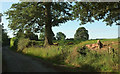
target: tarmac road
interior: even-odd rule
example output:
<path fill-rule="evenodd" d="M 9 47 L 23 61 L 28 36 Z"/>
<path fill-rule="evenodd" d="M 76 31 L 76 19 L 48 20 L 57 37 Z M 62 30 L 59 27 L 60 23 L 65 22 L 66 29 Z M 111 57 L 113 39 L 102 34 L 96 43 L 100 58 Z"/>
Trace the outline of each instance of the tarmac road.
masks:
<path fill-rule="evenodd" d="M 6 65 L 3 64 L 3 66 L 7 66 L 5 67 L 7 71 L 5 72 L 57 72 L 55 69 L 48 67 L 39 61 L 31 58 L 31 57 L 20 54 L 10 50 L 10 49 L 7 48 L 9 47 L 3 47 L 2 54 L 4 61 L 4 62 Z"/>

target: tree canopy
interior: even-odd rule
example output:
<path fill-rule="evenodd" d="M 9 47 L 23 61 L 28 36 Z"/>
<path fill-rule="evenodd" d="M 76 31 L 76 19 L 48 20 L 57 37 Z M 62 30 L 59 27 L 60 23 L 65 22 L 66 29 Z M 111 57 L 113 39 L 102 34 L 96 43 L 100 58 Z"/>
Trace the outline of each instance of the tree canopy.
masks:
<path fill-rule="evenodd" d="M 87 30 L 83 27 L 81 27 L 77 29 L 75 34 L 74 37 L 76 39 L 84 40 L 88 40 L 89 38 L 88 30 Z"/>
<path fill-rule="evenodd" d="M 119 13 L 120 9 L 119 7 L 120 3 L 116 2 L 107 2 L 103 3 L 99 2 L 74 2 L 76 3 L 72 6 L 73 5 L 69 2 L 20 2 L 22 3 L 18 3 L 12 4 L 11 8 L 7 11 L 4 13 L 9 16 L 6 18 L 9 19 L 9 27 L 16 32 L 19 32 L 20 30 L 24 33 L 26 30 L 30 29 L 30 31 L 34 33 L 39 32 L 44 26 L 45 30 L 45 35 L 44 46 L 50 45 L 54 44 L 52 43 L 52 39 L 54 34 L 52 30 L 52 27 L 56 26 L 60 26 L 61 23 L 64 23 L 72 19 L 73 20 L 77 19 L 80 20 L 80 25 L 85 24 L 89 22 L 91 23 L 95 21 L 96 20 L 102 20 L 106 22 L 106 24 L 111 26 L 113 24 L 119 25 L 120 24 L 119 21 L 120 15 Z"/>
<path fill-rule="evenodd" d="M 76 2 L 74 6 L 73 7 L 73 15 L 74 17 L 72 18 L 77 19 L 81 21 L 80 25 L 85 24 L 89 22 L 91 23 L 95 21 L 93 20 L 99 20 L 97 21 L 102 20 L 107 23 L 106 24 L 106 25 L 110 25 L 111 26 L 114 22 L 116 25 L 120 25 L 120 20 L 119 22 L 120 15 L 119 11 L 120 13 L 120 5 L 119 7 L 120 3 L 118 2 Z"/>
<path fill-rule="evenodd" d="M 12 4 L 11 8 L 6 12 L 4 13 L 9 16 L 8 17 L 7 19 L 9 19 L 9 25 L 8 25 L 11 29 L 15 31 L 19 31 L 21 29 L 23 31 L 24 31 L 31 28 L 31 31 L 34 32 L 39 32 L 41 28 L 42 29 L 45 25 L 45 40 L 44 45 L 51 45 L 52 43 L 52 34 L 53 36 L 52 26 L 58 26 L 61 24 L 59 23 L 64 23 L 68 21 L 69 19 L 70 21 L 71 16 L 70 11 L 69 13 L 71 7 L 71 3 L 65 2 L 52 2 L 54 3 L 50 2 L 22 2 L 20 3 Z"/>
<path fill-rule="evenodd" d="M 31 30 L 36 32 L 40 30 L 41 27 L 42 29 L 42 26 L 46 25 L 46 21 L 49 21 L 46 18 L 45 13 L 46 15 L 46 9 L 45 11 L 46 6 L 50 5 L 51 13 L 50 11 L 51 16 L 49 16 L 49 18 L 51 21 L 52 26 L 57 26 L 61 25 L 58 23 L 65 23 L 68 19 L 69 21 L 70 15 L 69 17 L 70 13 L 69 15 L 70 4 L 69 3 L 65 3 L 61 2 L 59 3 L 53 2 L 55 3 L 47 2 L 22 2 L 20 3 L 12 4 L 11 8 L 6 12 L 4 13 L 8 15 L 8 18 L 6 19 L 9 19 L 9 24 L 8 26 L 12 29 L 14 30 L 21 29 L 25 30 L 31 28 Z"/>

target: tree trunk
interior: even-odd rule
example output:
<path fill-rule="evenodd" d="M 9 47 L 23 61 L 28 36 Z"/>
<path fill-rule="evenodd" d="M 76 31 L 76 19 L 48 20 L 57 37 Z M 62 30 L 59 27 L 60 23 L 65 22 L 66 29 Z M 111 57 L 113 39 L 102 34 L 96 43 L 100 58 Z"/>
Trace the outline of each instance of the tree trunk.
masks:
<path fill-rule="evenodd" d="M 51 27 L 47 26 L 45 26 L 45 37 L 44 46 L 48 46 L 53 44 L 52 41 L 52 31 Z"/>
<path fill-rule="evenodd" d="M 45 12 L 46 18 L 45 31 L 45 37 L 44 46 L 48 46 L 53 44 L 52 41 L 52 37 L 53 31 L 52 30 L 52 26 L 51 21 L 52 23 L 51 14 L 51 2 L 47 2 L 49 3 L 46 3 L 45 8 L 46 6 Z"/>

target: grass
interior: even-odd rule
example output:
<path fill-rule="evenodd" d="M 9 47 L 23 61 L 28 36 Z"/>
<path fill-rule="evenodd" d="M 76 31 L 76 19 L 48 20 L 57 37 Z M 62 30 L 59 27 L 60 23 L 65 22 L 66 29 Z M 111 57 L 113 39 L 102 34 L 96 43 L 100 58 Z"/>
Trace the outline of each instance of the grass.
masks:
<path fill-rule="evenodd" d="M 86 64 L 91 66 L 95 68 L 93 69 L 96 69 L 96 71 L 104 72 L 105 71 L 110 72 L 119 70 L 118 69 L 118 53 L 115 53 L 114 52 L 114 56 L 113 58 L 113 54 L 110 54 L 106 51 L 104 51 L 101 53 L 94 51 L 90 51 L 89 49 L 85 49 L 87 50 L 85 51 L 87 55 L 85 56 L 84 56 L 77 52 L 77 51 L 81 49 L 81 47 L 86 45 L 87 44 L 92 44 L 97 42 L 97 40 L 91 40 L 82 42 L 81 43 L 76 45 L 72 48 L 71 47 L 72 53 L 67 57 L 67 61 L 65 62 L 68 62 L 70 64 L 75 65 L 80 67 L 81 66 Z M 100 41 L 103 43 L 107 42 L 108 43 L 112 42 L 116 42 L 119 40 L 115 39 L 105 39 Z M 113 48 L 117 49 L 117 50 L 114 50 L 117 52 L 118 51 L 118 47 L 118 45 L 116 44 L 111 46 L 113 47 L 111 48 Z M 85 70 L 88 69 L 88 71 L 92 71 L 91 68 L 87 67 L 86 66 Z M 82 69 L 84 69 L 83 67 Z"/>
<path fill-rule="evenodd" d="M 32 47 L 24 49 L 23 52 L 25 54 L 33 55 L 34 56 L 42 58 L 45 60 L 49 60 L 51 62 L 57 63 L 61 63 L 61 61 L 65 58 L 62 58 L 68 54 L 64 54 L 68 52 L 67 49 L 71 46 L 51 46 L 49 47 L 45 47 L 47 48 L 42 47 L 40 48 L 36 48 Z M 53 59 L 54 59 L 54 60 L 53 61 Z"/>
<path fill-rule="evenodd" d="M 53 41 L 54 43 L 58 43 L 60 45 L 58 46 L 69 45 L 69 43 L 74 43 L 72 45 L 78 44 L 83 40 L 56 40 L 58 41 L 54 40 Z"/>
<path fill-rule="evenodd" d="M 45 47 L 38 48 L 40 47 L 33 47 L 25 48 L 23 51 L 23 53 L 29 55 L 34 56 L 40 58 L 41 58 L 46 61 L 48 61 L 56 65 L 64 65 L 66 70 L 74 72 L 79 72 L 83 71 L 88 72 L 117 72 L 118 70 L 118 43 L 117 45 L 118 39 L 102 39 L 101 42 L 105 44 L 109 44 L 109 43 L 113 42 L 115 43 L 111 45 L 115 50 L 115 52 L 113 53 L 108 53 L 107 51 L 103 51 L 103 49 L 101 53 L 99 52 L 93 51 L 87 48 L 84 48 L 86 49 L 81 51 L 83 45 L 84 47 L 87 44 L 93 44 L 97 42 L 97 40 L 80 41 L 78 42 L 80 43 L 73 41 L 75 43 L 72 45 L 67 45 L 67 42 L 71 42 L 72 41 L 68 41 L 61 43 L 63 42 L 58 42 L 62 44 L 58 46 L 52 46 L 44 48 Z M 86 54 L 81 54 L 80 52 L 84 53 Z"/>

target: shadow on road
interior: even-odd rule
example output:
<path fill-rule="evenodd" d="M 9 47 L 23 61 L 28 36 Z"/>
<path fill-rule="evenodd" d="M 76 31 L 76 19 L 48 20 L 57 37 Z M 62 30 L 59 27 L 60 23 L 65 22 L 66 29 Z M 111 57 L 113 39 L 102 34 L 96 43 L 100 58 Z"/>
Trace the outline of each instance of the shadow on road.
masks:
<path fill-rule="evenodd" d="M 52 67 L 55 69 L 56 69 L 57 72 L 99 72 L 97 71 L 99 70 L 94 67 L 88 64 L 81 65 L 80 67 L 75 67 L 73 66 L 69 67 L 71 66 L 66 66 L 64 62 L 63 63 L 63 59 L 66 59 L 62 57 L 64 56 L 62 55 L 58 55 L 51 58 L 44 59 L 44 58 L 31 55 L 27 54 L 27 56 L 33 57 L 32 58 L 37 60 L 41 62 L 47 66 Z M 25 55 L 24 53 L 23 55 Z"/>

